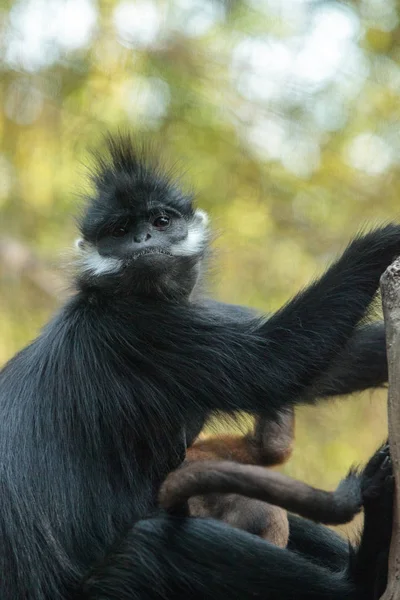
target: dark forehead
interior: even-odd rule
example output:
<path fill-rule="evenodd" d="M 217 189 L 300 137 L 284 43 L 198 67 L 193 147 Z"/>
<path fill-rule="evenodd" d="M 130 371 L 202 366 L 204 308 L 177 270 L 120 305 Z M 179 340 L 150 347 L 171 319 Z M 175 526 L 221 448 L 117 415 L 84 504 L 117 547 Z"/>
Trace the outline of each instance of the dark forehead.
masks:
<path fill-rule="evenodd" d="M 114 221 L 123 216 L 138 217 L 144 215 L 154 209 L 161 207 L 174 209 L 185 216 L 193 215 L 192 196 L 184 193 L 174 179 L 172 174 L 157 160 L 147 152 L 142 149 L 138 150 L 131 142 L 129 138 L 120 138 L 108 138 L 107 147 L 108 152 L 104 155 L 97 154 L 95 166 L 92 173 L 92 180 L 94 184 L 94 193 L 88 200 L 86 210 L 81 223 L 82 230 L 100 227 L 107 221 Z"/>

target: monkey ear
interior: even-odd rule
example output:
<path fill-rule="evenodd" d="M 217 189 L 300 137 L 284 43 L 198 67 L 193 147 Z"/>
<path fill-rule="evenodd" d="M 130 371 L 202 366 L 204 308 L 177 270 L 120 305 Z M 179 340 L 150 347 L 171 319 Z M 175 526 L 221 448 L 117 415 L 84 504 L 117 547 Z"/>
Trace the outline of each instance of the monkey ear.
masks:
<path fill-rule="evenodd" d="M 194 220 L 201 224 L 205 227 L 207 226 L 209 222 L 209 218 L 207 213 L 204 210 L 200 209 L 196 209 L 194 216 Z"/>
<path fill-rule="evenodd" d="M 81 251 L 85 249 L 85 241 L 83 238 L 79 238 L 75 240 L 74 245 L 77 250 Z"/>

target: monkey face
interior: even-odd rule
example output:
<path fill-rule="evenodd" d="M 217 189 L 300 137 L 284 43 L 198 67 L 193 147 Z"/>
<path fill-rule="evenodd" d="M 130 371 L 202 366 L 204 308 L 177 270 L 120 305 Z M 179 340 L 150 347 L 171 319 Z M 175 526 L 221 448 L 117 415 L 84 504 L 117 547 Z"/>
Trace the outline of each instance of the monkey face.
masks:
<path fill-rule="evenodd" d="M 94 175 L 95 193 L 89 200 L 86 212 L 81 222 L 82 238 L 77 241 L 77 247 L 80 252 L 79 268 L 81 277 L 89 279 L 93 283 L 112 285 L 113 281 L 120 291 L 122 285 L 131 293 L 152 296 L 176 297 L 189 296 L 198 278 L 201 263 L 208 241 L 208 217 L 202 210 L 194 210 L 191 197 L 182 193 L 159 168 L 134 151 L 128 139 L 122 139 L 117 143 L 109 140 L 110 162 L 101 161 Z"/>

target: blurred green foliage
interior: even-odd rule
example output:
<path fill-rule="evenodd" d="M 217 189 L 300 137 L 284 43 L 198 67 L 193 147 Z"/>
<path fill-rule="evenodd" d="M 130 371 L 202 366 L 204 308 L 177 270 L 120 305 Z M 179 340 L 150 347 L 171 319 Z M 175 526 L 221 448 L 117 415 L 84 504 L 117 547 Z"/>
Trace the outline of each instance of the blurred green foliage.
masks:
<path fill-rule="evenodd" d="M 210 287 L 219 299 L 248 304 L 266 311 L 275 309 L 323 269 L 360 228 L 398 217 L 400 126 L 400 43 L 399 4 L 393 0 L 365 0 L 341 2 L 302 0 L 256 0 L 223 2 L 207 0 L 17 0 L 0 3 L 0 218 L 0 311 L 1 317 L 0 364 L 33 338 L 66 293 L 66 279 L 59 265 L 69 260 L 64 251 L 72 246 L 75 233 L 74 215 L 79 209 L 79 197 L 86 188 L 85 173 L 89 148 L 98 146 L 106 130 L 129 130 L 140 138 L 154 140 L 171 165 L 177 162 L 185 169 L 183 180 L 196 190 L 198 203 L 212 214 L 217 234 Z M 376 393 L 298 411 L 296 451 L 285 472 L 322 486 L 334 485 L 351 462 L 364 460 L 386 434 L 385 392 Z"/>

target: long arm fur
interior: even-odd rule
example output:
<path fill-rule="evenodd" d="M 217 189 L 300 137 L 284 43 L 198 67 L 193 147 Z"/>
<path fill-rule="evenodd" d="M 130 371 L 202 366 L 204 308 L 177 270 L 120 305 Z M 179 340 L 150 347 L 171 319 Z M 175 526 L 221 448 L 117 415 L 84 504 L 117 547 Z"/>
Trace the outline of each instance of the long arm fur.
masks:
<path fill-rule="evenodd" d="M 347 343 L 321 376 L 307 395 L 318 395 L 318 397 L 325 397 L 349 394 L 371 388 L 383 386 L 387 381 L 388 374 L 386 353 L 385 330 L 383 321 L 358 326 Z M 210 299 L 202 301 L 222 322 L 233 323 L 248 323 L 257 316 L 256 311 L 247 307 L 220 302 Z"/>

